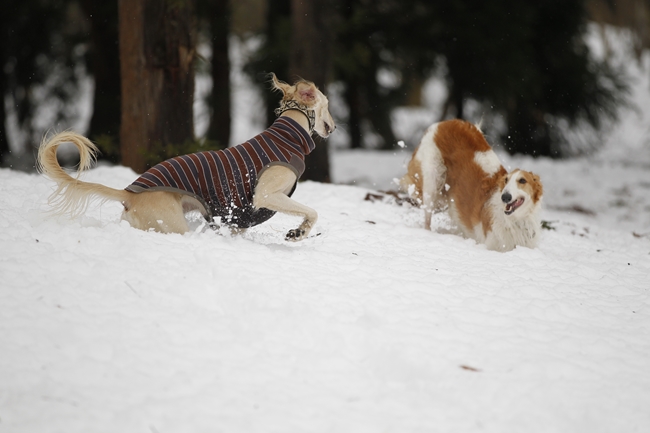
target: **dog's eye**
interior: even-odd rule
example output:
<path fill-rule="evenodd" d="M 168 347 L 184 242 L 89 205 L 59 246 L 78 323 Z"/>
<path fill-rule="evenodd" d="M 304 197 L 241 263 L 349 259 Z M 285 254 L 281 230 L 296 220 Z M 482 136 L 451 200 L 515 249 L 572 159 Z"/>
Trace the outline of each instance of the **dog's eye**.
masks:
<path fill-rule="evenodd" d="M 525 178 L 522 178 L 517 181 L 521 184 L 526 184 L 527 182 Z"/>
<path fill-rule="evenodd" d="M 505 179 L 505 183 L 508 183 L 509 179 L 507 176 Z"/>

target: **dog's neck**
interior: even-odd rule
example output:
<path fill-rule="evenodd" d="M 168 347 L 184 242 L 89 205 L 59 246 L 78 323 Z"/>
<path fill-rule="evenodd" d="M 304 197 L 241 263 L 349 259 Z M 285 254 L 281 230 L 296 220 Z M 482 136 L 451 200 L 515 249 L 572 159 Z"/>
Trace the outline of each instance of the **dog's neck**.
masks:
<path fill-rule="evenodd" d="M 298 122 L 309 134 L 313 133 L 315 125 L 315 111 L 310 109 L 305 105 L 293 100 L 282 101 L 279 107 L 275 109 L 275 113 L 278 117 L 285 116 L 289 117 Z"/>

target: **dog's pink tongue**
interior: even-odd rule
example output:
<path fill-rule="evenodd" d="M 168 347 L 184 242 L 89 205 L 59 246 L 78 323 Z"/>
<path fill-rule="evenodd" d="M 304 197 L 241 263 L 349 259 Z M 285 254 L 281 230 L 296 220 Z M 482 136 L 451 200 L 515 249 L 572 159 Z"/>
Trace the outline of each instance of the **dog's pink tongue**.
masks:
<path fill-rule="evenodd" d="M 520 198 L 506 205 L 505 212 L 508 214 L 510 214 L 520 206 L 523 204 L 523 198 Z"/>

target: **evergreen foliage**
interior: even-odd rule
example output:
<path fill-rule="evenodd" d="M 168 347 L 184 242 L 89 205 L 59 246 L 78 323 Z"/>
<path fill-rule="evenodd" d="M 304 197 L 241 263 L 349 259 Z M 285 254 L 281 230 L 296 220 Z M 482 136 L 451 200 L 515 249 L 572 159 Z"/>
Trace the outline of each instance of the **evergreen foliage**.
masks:
<path fill-rule="evenodd" d="M 509 152 L 557 157 L 568 152 L 568 145 L 553 123 L 564 118 L 571 126 L 583 121 L 597 129 L 605 119 L 615 119 L 617 106 L 624 102 L 625 89 L 624 78 L 605 63 L 591 59 L 583 38 L 587 18 L 584 0 L 542 0 L 535 2 L 522 2 L 518 0 L 452 0 L 440 1 L 418 0 L 340 0 L 330 4 L 340 13 L 334 63 L 335 79 L 344 82 L 344 96 L 349 112 L 347 126 L 353 147 L 361 147 L 362 126 L 366 121 L 382 138 L 384 148 L 391 148 L 396 142 L 391 128 L 390 110 L 405 103 L 414 86 L 433 73 L 443 76 L 448 84 L 449 97 L 444 112 L 446 117 L 466 117 L 465 107 L 469 99 L 477 101 L 492 111 L 503 114 L 508 124 L 502 138 Z M 283 21 L 270 17 L 270 27 L 257 58 L 247 66 L 253 75 L 269 68 L 272 63 L 281 64 L 288 50 L 288 35 L 277 31 Z M 394 78 L 387 84 L 377 77 L 385 72 Z M 285 18 L 291 14 L 283 0 L 281 9 Z"/>
<path fill-rule="evenodd" d="M 10 151 L 6 123 L 7 117 L 11 112 L 15 117 L 20 132 L 26 143 L 33 144 L 38 143 L 40 138 L 34 135 L 34 116 L 38 107 L 36 103 L 56 103 L 60 100 L 62 105 L 74 97 L 78 90 L 79 69 L 75 67 L 82 62 L 83 50 L 74 50 L 82 40 L 79 24 L 65 20 L 68 12 L 68 0 L 24 0 L 17 2 L 10 0 L 0 0 L 0 33 L 0 91 L 3 97 L 0 106 L 0 164 Z M 67 113 L 63 110 L 56 110 L 54 122 L 66 119 Z M 4 99 L 8 98 L 11 111 L 6 113 Z"/>
<path fill-rule="evenodd" d="M 572 126 L 585 123 L 599 129 L 608 119 L 616 119 L 617 108 L 625 101 L 625 77 L 590 55 L 583 38 L 587 19 L 584 0 L 539 0 L 533 3 L 513 0 L 334 0 L 326 4 L 335 11 L 335 47 L 330 76 L 343 85 L 343 95 L 350 117 L 342 120 L 351 137 L 353 147 L 362 147 L 362 136 L 371 130 L 381 137 L 385 149 L 396 143 L 389 116 L 393 108 L 406 104 L 422 82 L 433 73 L 445 78 L 449 97 L 444 110 L 444 117 L 467 117 L 467 101 L 477 101 L 488 111 L 502 114 L 506 122 L 502 140 L 509 152 L 557 157 L 569 155 L 569 145 L 556 126 L 560 121 Z M 0 33 L 0 91 L 6 100 L 26 142 L 32 145 L 40 141 L 34 132 L 34 118 L 38 103 L 49 101 L 56 115 L 54 121 L 70 122 L 71 112 L 64 107 L 79 93 L 79 76 L 85 71 L 93 75 L 96 83 L 93 115 L 88 135 L 100 144 L 104 154 L 117 162 L 120 84 L 117 48 L 117 1 L 95 2 L 91 0 L 0 0 Z M 268 91 L 265 75 L 271 70 L 288 80 L 291 39 L 291 0 L 273 0 L 269 5 L 262 45 L 245 69 L 263 89 L 261 93 L 267 104 L 268 125 L 274 118 L 273 109 L 277 104 L 277 96 Z M 0 105 L 0 162 L 8 153 L 5 104 Z M 221 17 L 204 27 L 213 38 L 219 33 L 222 46 L 228 20 Z M 223 110 L 227 100 L 226 88 L 219 87 L 222 96 L 210 98 L 212 111 Z M 224 128 L 213 123 L 208 139 L 223 142 L 229 136 L 216 134 Z M 208 14 L 216 10 L 209 0 L 197 0 L 198 10 Z"/>

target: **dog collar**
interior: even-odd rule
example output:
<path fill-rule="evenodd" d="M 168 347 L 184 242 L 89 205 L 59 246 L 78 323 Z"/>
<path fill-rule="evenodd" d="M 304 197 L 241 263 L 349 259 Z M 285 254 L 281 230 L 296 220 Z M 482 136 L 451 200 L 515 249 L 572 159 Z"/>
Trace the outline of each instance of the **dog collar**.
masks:
<path fill-rule="evenodd" d="M 305 105 L 293 100 L 287 101 L 281 101 L 280 106 L 274 110 L 275 114 L 279 117 L 283 112 L 290 110 L 297 110 L 303 113 L 307 117 L 309 125 L 309 131 L 310 135 L 314 130 L 315 124 L 315 111 L 310 109 Z"/>

